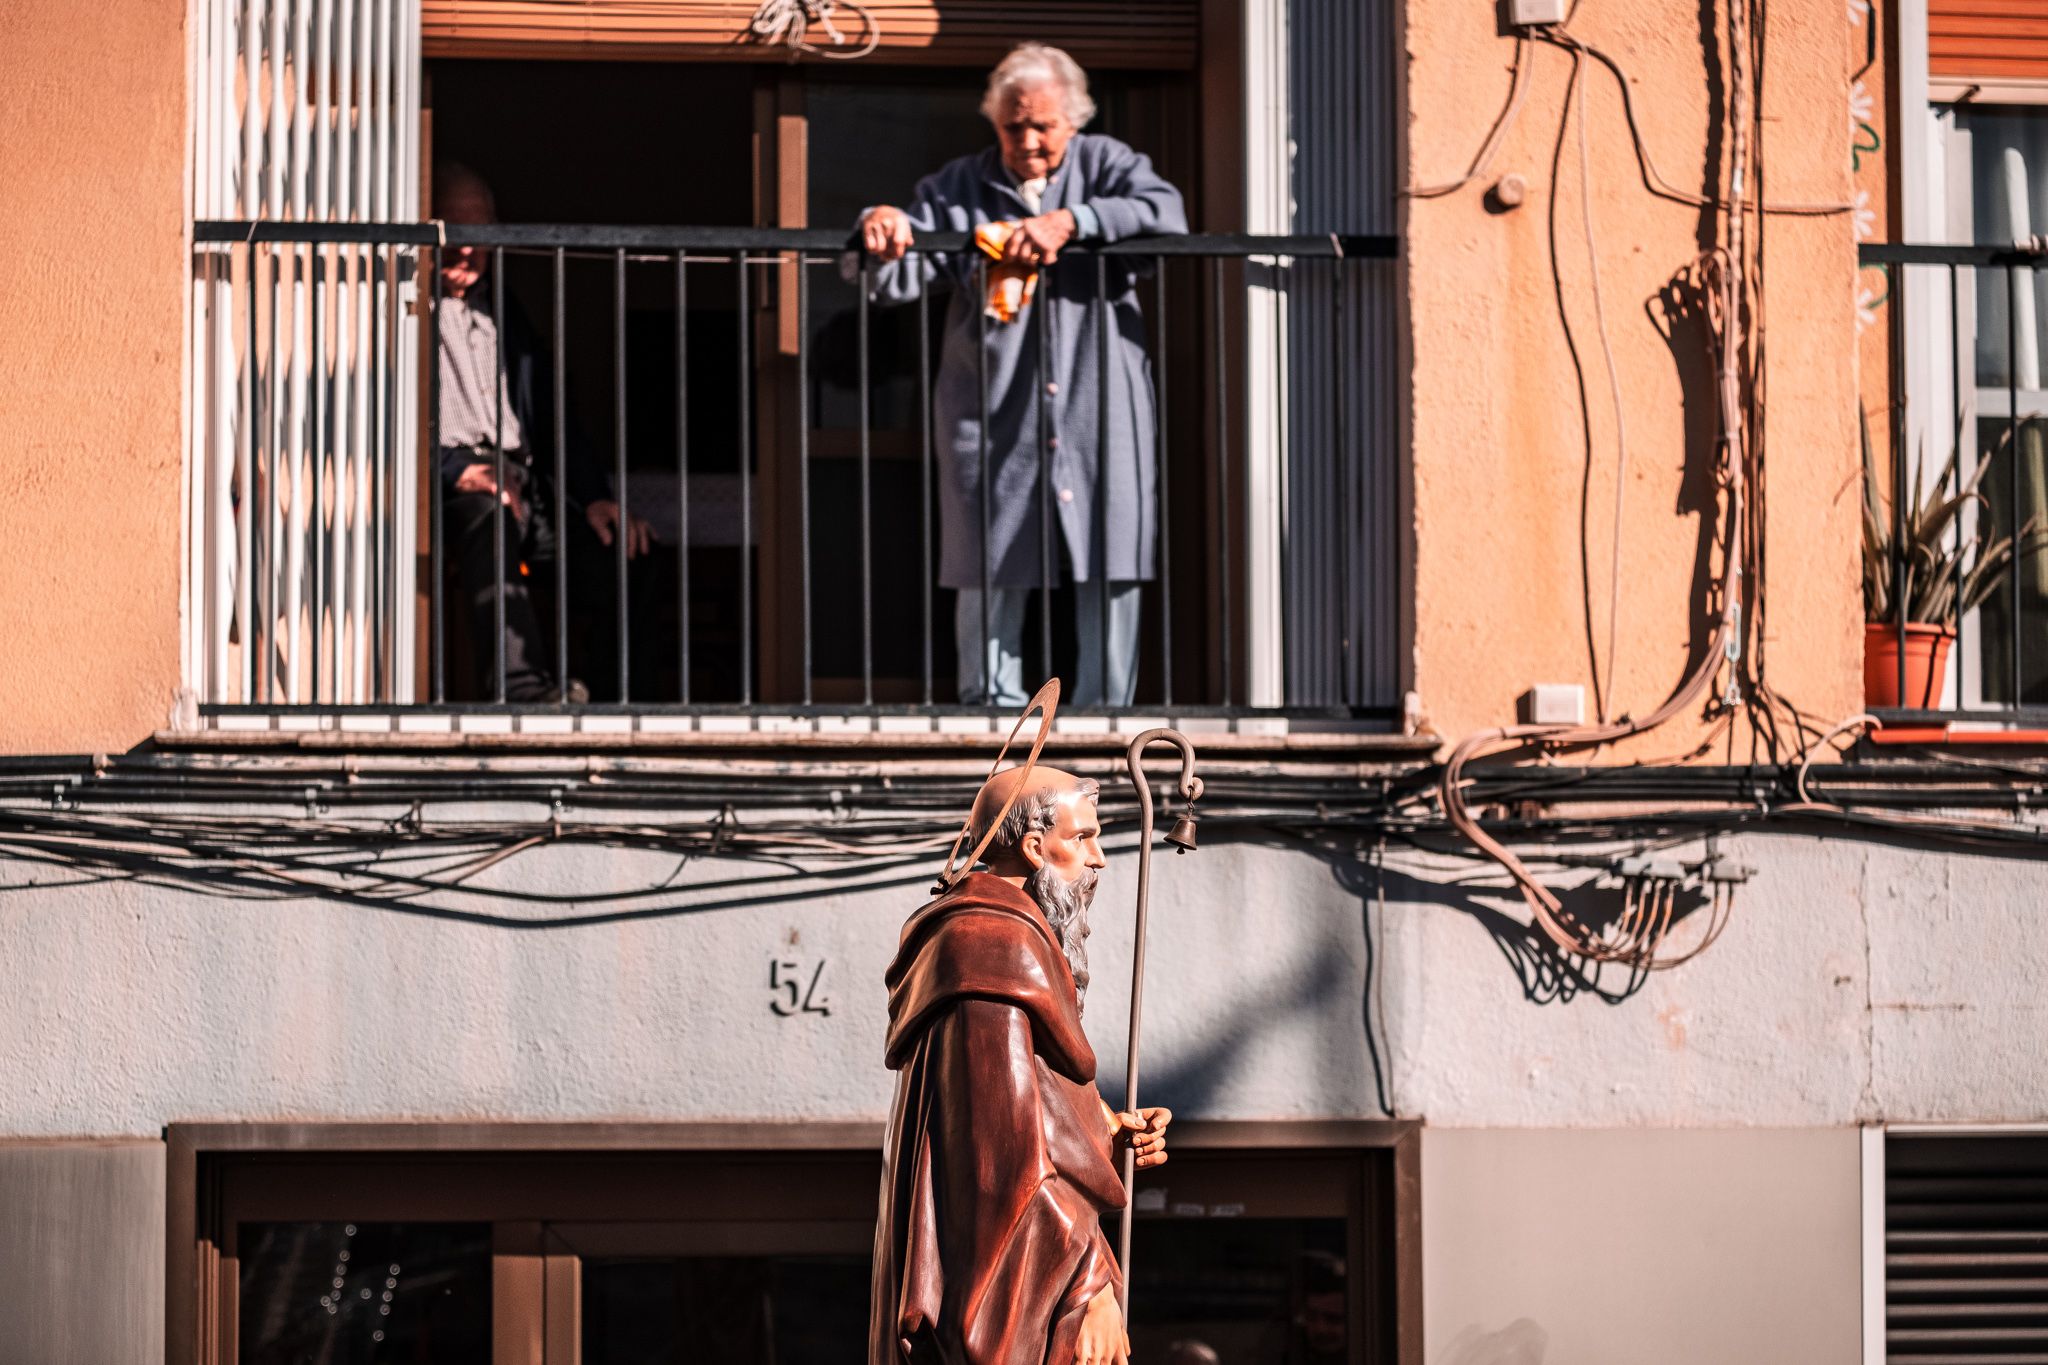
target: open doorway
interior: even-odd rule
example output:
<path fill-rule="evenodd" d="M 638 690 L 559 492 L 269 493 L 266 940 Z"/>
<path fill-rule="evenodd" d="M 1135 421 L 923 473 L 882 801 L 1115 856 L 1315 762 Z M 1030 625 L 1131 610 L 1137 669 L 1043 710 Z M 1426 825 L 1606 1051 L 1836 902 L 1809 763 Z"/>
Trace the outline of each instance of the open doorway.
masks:
<path fill-rule="evenodd" d="M 612 477 L 624 466 L 628 509 L 653 523 L 655 548 L 628 567 L 621 613 L 611 555 L 570 549 L 566 613 L 552 599 L 552 575 L 530 577 L 544 614 L 567 619 L 569 669 L 599 702 L 719 704 L 753 700 L 915 704 L 952 702 L 952 610 L 916 528 L 931 525 L 932 473 L 922 443 L 916 309 L 870 309 L 867 337 L 867 440 L 862 448 L 858 292 L 841 277 L 833 252 L 807 258 L 808 325 L 798 327 L 794 253 L 691 254 L 564 250 L 558 328 L 554 248 L 503 253 L 505 302 L 564 363 L 566 454 Z M 985 70 L 443 58 L 428 64 L 430 160 L 461 163 L 491 184 L 503 223 L 847 229 L 865 205 L 907 201 L 919 177 L 990 142 L 979 104 Z M 1100 114 L 1092 126 L 1146 150 L 1195 202 L 1199 173 L 1191 81 L 1181 72 L 1090 72 Z M 1181 423 L 1163 458 L 1187 465 L 1166 518 L 1198 540 L 1203 500 L 1201 431 Z M 1148 606 L 1145 658 L 1200 642 L 1205 608 L 1193 595 L 1175 604 L 1176 625 Z M 1071 666 L 1070 609 L 1064 591 L 1054 596 L 1054 671 Z M 462 641 L 450 640 L 451 680 L 466 676 Z M 872 528 L 864 555 L 858 509 Z M 1176 316 L 1198 315 L 1192 293 Z"/>
<path fill-rule="evenodd" d="M 569 666 L 597 701 L 738 698 L 740 557 L 747 552 L 737 510 L 740 443 L 736 402 L 700 401 L 689 406 L 687 440 L 692 516 L 688 573 L 677 564 L 677 386 L 701 395 L 737 393 L 742 371 L 732 340 L 737 330 L 738 291 L 730 269 L 694 271 L 678 330 L 676 273 L 669 258 L 565 250 L 558 339 L 552 249 L 503 255 L 505 300 L 540 343 L 564 359 L 566 459 L 586 461 L 610 480 L 623 453 L 628 476 L 627 510 L 650 520 L 656 533 L 653 549 L 630 564 L 626 582 L 630 685 L 622 690 L 616 648 L 614 561 L 592 541 L 568 538 Z M 460 163 L 490 184 L 505 223 L 749 226 L 759 219 L 754 128 L 755 71 L 749 67 L 628 62 L 442 60 L 430 64 L 430 148 L 435 164 Z M 692 679 L 680 677 L 678 592 L 689 583 Z M 546 616 L 558 611 L 549 574 L 531 577 Z"/>

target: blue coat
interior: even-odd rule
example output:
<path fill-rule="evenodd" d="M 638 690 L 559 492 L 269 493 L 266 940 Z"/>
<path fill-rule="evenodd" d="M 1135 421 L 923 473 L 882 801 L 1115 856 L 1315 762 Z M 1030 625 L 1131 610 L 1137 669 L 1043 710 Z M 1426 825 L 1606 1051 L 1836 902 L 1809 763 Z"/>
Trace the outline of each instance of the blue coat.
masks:
<path fill-rule="evenodd" d="M 1033 303 L 1012 323 L 987 320 L 990 503 L 987 581 L 993 587 L 1037 587 L 1041 581 L 1039 404 L 1049 403 L 1052 580 L 1150 580 L 1160 533 L 1153 386 L 1136 283 L 1143 271 L 1137 258 L 1107 258 L 1111 327 L 1108 375 L 1098 375 L 1097 257 L 1068 252 L 1041 274 Z M 903 261 L 874 265 L 870 296 L 882 302 L 912 302 L 939 276 L 953 283 L 932 407 L 941 514 L 940 584 L 952 588 L 980 587 L 983 576 L 979 383 L 980 299 L 976 281 L 980 253 L 921 253 L 914 249 Z M 1154 171 L 1148 158 L 1107 135 L 1075 134 L 1042 195 L 1041 214 L 1085 203 L 1099 223 L 1101 241 L 1188 230 L 1180 192 Z M 906 210 L 917 232 L 972 231 L 977 224 L 1032 216 L 995 148 L 954 161 L 920 181 Z M 1098 451 L 1098 391 L 1107 383 L 1109 444 Z M 1040 373 L 1039 312 L 1050 329 L 1051 376 Z M 1103 535 L 1097 544 L 1098 488 Z"/>

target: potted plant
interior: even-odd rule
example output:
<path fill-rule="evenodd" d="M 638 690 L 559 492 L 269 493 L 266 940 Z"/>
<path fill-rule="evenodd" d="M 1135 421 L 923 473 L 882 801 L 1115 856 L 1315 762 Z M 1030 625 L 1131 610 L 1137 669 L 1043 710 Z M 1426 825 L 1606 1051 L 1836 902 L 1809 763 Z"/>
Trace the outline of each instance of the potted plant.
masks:
<path fill-rule="evenodd" d="M 2016 553 L 2033 553 L 2048 543 L 2032 518 L 2014 535 L 1987 542 L 1964 524 L 1963 509 L 1984 502 L 1976 489 L 1993 459 L 1980 460 L 1968 479 L 1956 485 L 1957 453 L 1952 453 L 1936 478 L 1923 483 L 1917 455 L 1906 482 L 1908 501 L 1895 517 L 1880 488 L 1866 416 L 1862 424 L 1863 500 L 1863 590 L 1866 619 L 1864 666 L 1866 704 L 1876 708 L 1931 708 L 1938 705 L 1949 654 L 1961 616 L 1979 606 L 1998 589 Z M 2008 430 L 2000 450 L 2011 443 Z"/>

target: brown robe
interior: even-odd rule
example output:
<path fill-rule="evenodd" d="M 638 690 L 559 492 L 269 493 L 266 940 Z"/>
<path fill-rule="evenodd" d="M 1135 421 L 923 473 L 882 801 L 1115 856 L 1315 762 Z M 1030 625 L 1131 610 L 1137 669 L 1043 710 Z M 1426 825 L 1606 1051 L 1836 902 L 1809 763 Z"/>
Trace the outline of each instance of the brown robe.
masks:
<path fill-rule="evenodd" d="M 890 990 L 887 1064 L 900 1074 L 886 1141 L 875 1262 L 868 1365 L 1069 1365 L 1086 1305 L 1106 1286 L 1121 1286 L 1121 1275 L 1099 1219 L 1125 1202 L 1069 966 L 1042 914 L 1022 890 L 992 875 L 975 873 L 910 918 L 886 980 Z"/>

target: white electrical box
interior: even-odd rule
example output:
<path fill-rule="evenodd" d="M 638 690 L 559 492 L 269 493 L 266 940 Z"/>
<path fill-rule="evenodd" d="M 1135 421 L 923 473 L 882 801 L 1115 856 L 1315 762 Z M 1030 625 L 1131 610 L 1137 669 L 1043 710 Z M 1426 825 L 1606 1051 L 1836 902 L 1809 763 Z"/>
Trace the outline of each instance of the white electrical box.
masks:
<path fill-rule="evenodd" d="M 1567 0 L 1510 0 L 1509 7 L 1510 22 L 1517 26 L 1534 26 L 1564 23 L 1567 11 Z"/>
<path fill-rule="evenodd" d="M 1585 688 L 1580 684 L 1535 684 L 1523 695 L 1524 723 L 1542 725 L 1583 725 L 1586 717 Z"/>

